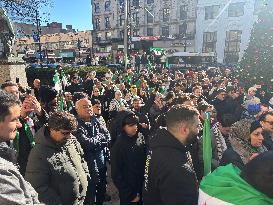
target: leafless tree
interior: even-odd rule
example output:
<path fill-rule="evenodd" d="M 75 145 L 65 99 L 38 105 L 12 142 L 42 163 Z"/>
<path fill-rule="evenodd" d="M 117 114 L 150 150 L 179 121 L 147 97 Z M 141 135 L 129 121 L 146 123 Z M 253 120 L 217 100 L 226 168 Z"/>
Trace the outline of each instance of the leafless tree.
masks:
<path fill-rule="evenodd" d="M 5 9 L 11 18 L 13 20 L 19 22 L 30 23 L 34 23 L 37 16 L 37 14 L 42 21 L 46 21 L 49 17 L 49 9 L 52 8 L 52 0 L 0 0 L 0 7 Z"/>

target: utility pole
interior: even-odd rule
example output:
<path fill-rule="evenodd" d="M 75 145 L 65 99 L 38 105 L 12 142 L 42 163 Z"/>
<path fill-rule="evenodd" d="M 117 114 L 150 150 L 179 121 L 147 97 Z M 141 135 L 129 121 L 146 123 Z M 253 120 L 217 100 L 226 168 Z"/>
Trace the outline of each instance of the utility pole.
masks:
<path fill-rule="evenodd" d="M 35 18 L 36 22 L 37 34 L 38 41 L 39 51 L 40 63 L 41 67 L 43 67 L 42 64 L 42 60 L 41 47 L 41 43 L 40 38 L 41 32 L 40 21 L 39 17 L 38 10 L 35 11 L 36 15 Z"/>
<path fill-rule="evenodd" d="M 187 41 L 186 32 L 184 35 L 184 52 L 186 52 L 187 48 Z"/>
<path fill-rule="evenodd" d="M 124 0 L 124 14 L 125 18 L 124 27 L 124 55 L 125 65 L 125 69 L 127 69 L 128 61 L 127 62 L 128 50 L 128 0 Z"/>

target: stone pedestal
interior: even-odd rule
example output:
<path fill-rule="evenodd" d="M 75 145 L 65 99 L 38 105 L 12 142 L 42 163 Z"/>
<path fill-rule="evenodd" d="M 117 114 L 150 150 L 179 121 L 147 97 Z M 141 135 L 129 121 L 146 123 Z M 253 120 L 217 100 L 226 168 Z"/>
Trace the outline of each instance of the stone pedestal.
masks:
<path fill-rule="evenodd" d="M 0 38 L 0 59 L 5 56 L 3 56 L 4 54 L 4 46 Z"/>
<path fill-rule="evenodd" d="M 28 86 L 27 81 L 27 79 L 25 69 L 26 67 L 22 59 L 14 58 L 10 58 L 6 60 L 0 60 L 0 84 L 1 84 L 7 80 L 10 80 L 15 83 L 16 82 L 16 78 L 20 78 L 19 79 L 20 84 L 24 87 Z"/>

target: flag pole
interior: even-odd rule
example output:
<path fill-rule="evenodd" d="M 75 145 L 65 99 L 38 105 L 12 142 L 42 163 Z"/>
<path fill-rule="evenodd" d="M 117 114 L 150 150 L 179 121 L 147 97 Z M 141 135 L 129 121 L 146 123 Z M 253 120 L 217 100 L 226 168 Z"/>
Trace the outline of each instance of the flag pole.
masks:
<path fill-rule="evenodd" d="M 205 112 L 206 116 L 204 123 L 203 134 L 203 153 L 204 171 L 204 176 L 209 175 L 207 174 L 211 173 L 212 155 L 211 135 L 210 128 L 210 114 L 209 112 Z"/>

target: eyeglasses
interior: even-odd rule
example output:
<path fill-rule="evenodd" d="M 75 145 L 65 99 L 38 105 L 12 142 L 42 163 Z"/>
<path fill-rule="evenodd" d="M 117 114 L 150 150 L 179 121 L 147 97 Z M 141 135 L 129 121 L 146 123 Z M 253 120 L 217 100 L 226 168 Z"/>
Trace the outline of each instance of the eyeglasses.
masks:
<path fill-rule="evenodd" d="M 269 123 L 271 125 L 273 125 L 273 121 L 263 121 Z"/>

